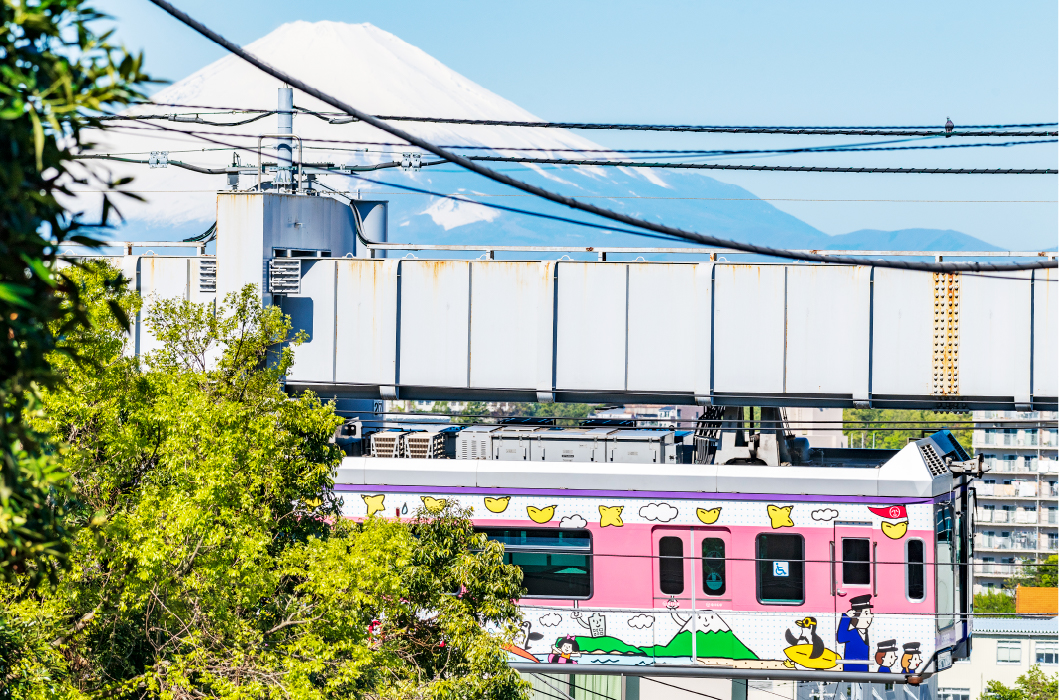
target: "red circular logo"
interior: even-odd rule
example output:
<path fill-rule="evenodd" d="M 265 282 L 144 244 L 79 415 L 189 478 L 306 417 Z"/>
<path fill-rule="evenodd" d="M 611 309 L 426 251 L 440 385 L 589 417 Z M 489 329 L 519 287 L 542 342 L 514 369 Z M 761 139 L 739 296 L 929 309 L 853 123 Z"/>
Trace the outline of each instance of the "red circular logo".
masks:
<path fill-rule="evenodd" d="M 895 519 L 901 517 L 901 512 L 900 508 L 896 506 L 892 506 L 889 510 L 890 517 Z"/>

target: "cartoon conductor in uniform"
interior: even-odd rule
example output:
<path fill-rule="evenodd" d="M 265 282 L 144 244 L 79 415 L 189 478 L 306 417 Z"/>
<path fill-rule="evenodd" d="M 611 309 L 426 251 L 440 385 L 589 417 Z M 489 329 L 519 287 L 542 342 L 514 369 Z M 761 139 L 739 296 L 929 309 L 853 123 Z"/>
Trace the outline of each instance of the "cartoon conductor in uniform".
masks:
<path fill-rule="evenodd" d="M 897 662 L 898 657 L 897 652 L 897 643 L 895 639 L 891 639 L 879 643 L 876 649 L 875 662 L 879 667 L 877 672 L 884 673 L 891 673 L 893 665 Z"/>
<path fill-rule="evenodd" d="M 870 593 L 854 597 L 850 601 L 850 610 L 842 615 L 836 635 L 836 641 L 844 645 L 844 660 L 864 660 L 865 664 L 844 664 L 844 670 L 859 672 L 868 672 L 867 662 L 870 657 L 870 644 L 868 628 L 871 624 L 873 616 Z"/>
<path fill-rule="evenodd" d="M 911 642 L 903 645 L 903 654 L 901 658 L 901 669 L 903 673 L 914 673 L 923 661 L 920 652 L 920 642 Z"/>

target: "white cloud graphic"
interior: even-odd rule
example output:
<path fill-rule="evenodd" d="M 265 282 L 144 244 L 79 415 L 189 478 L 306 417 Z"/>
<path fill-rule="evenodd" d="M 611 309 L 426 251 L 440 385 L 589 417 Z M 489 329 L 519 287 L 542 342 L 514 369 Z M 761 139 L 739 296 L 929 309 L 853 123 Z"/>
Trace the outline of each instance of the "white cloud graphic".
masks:
<path fill-rule="evenodd" d="M 650 503 L 638 509 L 640 516 L 647 520 L 653 521 L 668 522 L 676 518 L 679 512 L 677 508 L 667 503 Z"/>
<path fill-rule="evenodd" d="M 814 520 L 821 521 L 828 521 L 833 520 L 838 517 L 839 513 L 837 510 L 828 508 L 812 511 L 811 516 Z"/>
<path fill-rule="evenodd" d="M 558 613 L 548 613 L 541 616 L 538 620 L 538 624 L 545 627 L 553 627 L 559 625 L 562 620 L 562 616 Z"/>
<path fill-rule="evenodd" d="M 639 614 L 634 616 L 627 621 L 627 624 L 631 627 L 639 629 L 650 628 L 653 624 L 655 620 L 654 616 L 643 614 Z"/>
<path fill-rule="evenodd" d="M 560 528 L 583 528 L 587 527 L 587 522 L 583 517 L 578 514 L 574 514 L 574 515 L 563 517 L 560 522 Z"/>

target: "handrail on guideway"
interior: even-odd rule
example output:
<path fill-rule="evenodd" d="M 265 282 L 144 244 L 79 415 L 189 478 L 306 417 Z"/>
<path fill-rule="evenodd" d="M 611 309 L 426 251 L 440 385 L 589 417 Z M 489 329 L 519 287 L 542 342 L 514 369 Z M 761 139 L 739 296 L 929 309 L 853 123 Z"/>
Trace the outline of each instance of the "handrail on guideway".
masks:
<path fill-rule="evenodd" d="M 491 259 L 493 252 L 578 252 L 597 253 L 599 260 L 605 261 L 608 253 L 625 254 L 673 254 L 699 256 L 708 255 L 714 261 L 717 255 L 754 255 L 741 250 L 724 248 L 685 247 L 542 246 L 468 245 L 397 243 L 371 242 L 362 238 L 361 242 L 370 250 L 427 251 L 451 251 L 486 252 Z M 933 257 L 938 261 L 948 258 L 1002 257 L 1007 258 L 1059 258 L 1059 251 L 907 251 L 885 250 L 833 250 L 805 249 L 794 251 L 827 256 L 848 256 Z"/>

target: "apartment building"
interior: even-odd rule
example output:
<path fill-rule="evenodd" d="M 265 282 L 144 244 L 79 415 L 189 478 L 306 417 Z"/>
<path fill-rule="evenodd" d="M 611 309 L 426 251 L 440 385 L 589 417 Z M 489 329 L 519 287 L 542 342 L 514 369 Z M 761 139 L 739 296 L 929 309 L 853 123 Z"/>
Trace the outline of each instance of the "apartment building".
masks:
<path fill-rule="evenodd" d="M 975 542 L 974 591 L 984 588 L 999 588 L 1004 580 L 1016 574 L 1019 563 L 1041 561 L 1059 551 L 1059 519 L 1057 478 L 1059 439 L 1056 426 L 1057 412 L 975 411 L 975 421 L 985 422 L 973 432 L 973 446 L 976 453 L 981 453 L 989 470 L 977 486 L 978 503 Z"/>
<path fill-rule="evenodd" d="M 1021 618 L 1002 618 L 976 617 L 974 621 L 974 641 L 970 658 L 958 661 L 950 668 L 938 674 L 938 687 L 937 700 L 977 700 L 983 696 L 989 680 L 999 681 L 1009 687 L 1013 687 L 1018 677 L 1027 673 L 1036 664 L 1048 676 L 1059 670 L 1059 626 L 1056 618 L 1025 617 Z"/>

